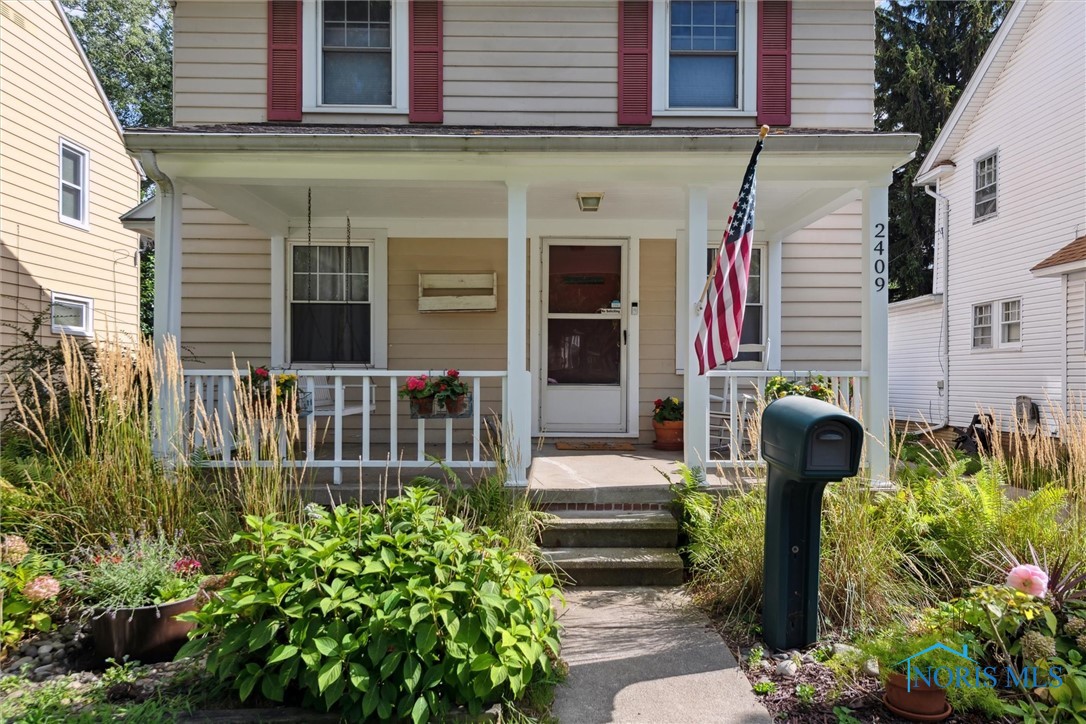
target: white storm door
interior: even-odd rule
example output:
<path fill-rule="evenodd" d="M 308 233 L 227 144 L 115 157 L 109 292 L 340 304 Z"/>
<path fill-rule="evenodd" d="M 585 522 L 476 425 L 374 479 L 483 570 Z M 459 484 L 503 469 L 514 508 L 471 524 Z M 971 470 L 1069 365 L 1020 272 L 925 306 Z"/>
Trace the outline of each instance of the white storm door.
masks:
<path fill-rule="evenodd" d="M 579 433 L 617 434 L 626 432 L 627 336 L 627 244 L 625 240 L 556 240 L 544 240 L 543 283 L 542 348 L 544 352 L 541 386 L 541 430 L 546 434 Z"/>

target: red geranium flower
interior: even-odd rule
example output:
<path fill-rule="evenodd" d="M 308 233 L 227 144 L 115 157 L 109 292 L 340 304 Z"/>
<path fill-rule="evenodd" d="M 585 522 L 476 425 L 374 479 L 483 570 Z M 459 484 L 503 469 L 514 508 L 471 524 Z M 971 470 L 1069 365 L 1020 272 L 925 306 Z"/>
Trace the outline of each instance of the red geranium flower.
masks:
<path fill-rule="evenodd" d="M 455 378 L 458 378 L 460 374 L 458 370 L 454 369 L 450 369 L 449 371 L 448 369 L 448 376 Z"/>
<path fill-rule="evenodd" d="M 265 378 L 269 378 L 269 371 L 263 367 L 259 367 L 254 370 L 254 374 L 259 377 Z"/>

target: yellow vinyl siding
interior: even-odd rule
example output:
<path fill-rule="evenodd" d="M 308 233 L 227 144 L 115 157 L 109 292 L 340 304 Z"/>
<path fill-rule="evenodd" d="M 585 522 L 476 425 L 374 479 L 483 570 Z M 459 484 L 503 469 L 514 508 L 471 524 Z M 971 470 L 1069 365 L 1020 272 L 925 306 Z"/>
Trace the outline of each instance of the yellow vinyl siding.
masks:
<path fill-rule="evenodd" d="M 676 241 L 672 239 L 640 239 L 639 351 L 640 364 L 639 373 L 640 383 L 638 407 L 639 441 L 648 444 L 654 437 L 652 422 L 653 400 L 668 396 L 682 397 L 683 377 L 675 372 Z"/>
<path fill-rule="evenodd" d="M 51 292 L 93 299 L 94 311 L 93 331 L 98 335 L 116 332 L 131 337 L 138 332 L 138 234 L 125 230 L 118 218 L 139 201 L 139 175 L 126 152 L 115 124 L 53 2 L 5 2 L 0 23 L 0 196 L 0 256 L 2 292 L 0 320 L 25 324 L 34 313 L 47 313 Z M 61 137 L 88 152 L 86 229 L 62 223 L 59 218 L 59 150 Z M 3 345 L 14 342 L 14 333 L 5 327 L 0 334 Z M 43 328 L 45 342 L 51 337 L 48 315 Z"/>

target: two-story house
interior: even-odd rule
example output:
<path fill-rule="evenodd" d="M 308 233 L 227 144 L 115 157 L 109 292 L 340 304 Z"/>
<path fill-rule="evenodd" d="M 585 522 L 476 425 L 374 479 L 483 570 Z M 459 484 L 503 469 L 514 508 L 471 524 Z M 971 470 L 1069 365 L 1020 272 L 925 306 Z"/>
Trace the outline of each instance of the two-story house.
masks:
<path fill-rule="evenodd" d="M 0 2 L 0 291 L 0 345 L 7 347 L 21 340 L 10 324 L 28 331 L 33 318 L 41 314 L 40 340 L 48 342 L 62 333 L 89 338 L 109 334 L 138 336 L 138 236 L 124 228 L 118 218 L 139 199 L 141 173 L 125 149 L 121 128 L 58 2 L 4 2 Z"/>
<path fill-rule="evenodd" d="M 1086 156 L 1086 84 L 1086 5 L 1046 0 L 1024 0 L 1013 5 L 914 180 L 936 198 L 934 294 L 893 304 L 890 311 L 891 397 L 895 418 L 964 426 L 978 413 L 992 413 L 1007 429 L 1016 416 L 1053 434 L 1086 392 L 1086 350 L 1084 346 L 1084 303 L 1086 292 Z"/>
<path fill-rule="evenodd" d="M 649 441 L 653 399 L 672 394 L 686 400 L 686 461 L 701 465 L 723 450 L 724 464 L 751 464 L 741 442 L 713 440 L 710 407 L 735 430 L 747 408 L 740 404 L 772 374 L 831 374 L 841 399 L 860 410 L 872 433 L 868 456 L 877 475 L 886 470 L 886 203 L 892 171 L 913 156 L 915 135 L 873 133 L 874 1 L 624 0 L 501 2 L 469 0 L 281 0 L 229 3 L 177 0 L 175 11 L 175 128 L 129 130 L 126 144 L 160 186 L 156 215 L 156 336 L 175 336 L 205 367 L 189 364 L 188 397 L 221 414 L 232 360 L 300 372 L 303 386 L 331 388 L 335 437 L 333 460 L 317 459 L 310 444 L 301 465 L 358 469 L 433 452 L 462 465 L 479 464 L 480 414 L 500 413 L 506 450 L 519 480 L 532 457 L 532 438 L 585 436 Z M 756 242 L 741 356 L 729 368 L 699 377 L 690 341 L 700 319 L 695 306 L 762 123 L 772 126 L 758 170 Z M 409 374 L 457 367 L 474 388 L 473 413 L 465 420 L 412 420 L 394 392 Z"/>

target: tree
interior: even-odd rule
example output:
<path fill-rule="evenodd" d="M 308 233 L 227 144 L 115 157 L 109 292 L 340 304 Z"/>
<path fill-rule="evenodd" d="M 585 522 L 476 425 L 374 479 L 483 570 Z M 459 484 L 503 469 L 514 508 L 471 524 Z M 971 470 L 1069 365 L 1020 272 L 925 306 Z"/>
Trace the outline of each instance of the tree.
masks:
<path fill-rule="evenodd" d="M 126 127 L 169 126 L 172 122 L 172 18 L 167 0 L 62 0 L 70 22 L 121 124 Z M 154 268 L 154 248 L 150 246 L 140 252 L 140 325 L 144 335 L 150 335 L 153 328 Z M 145 181 L 143 189 L 144 199 L 153 194 L 152 184 Z"/>
<path fill-rule="evenodd" d="M 124 127 L 147 126 L 169 126 L 172 120 L 172 19 L 167 0 L 62 0 L 69 19 L 120 122 Z"/>
<path fill-rule="evenodd" d="M 912 183 L 928 151 L 972 75 L 1010 5 L 1010 0 L 887 0 L 878 6 L 876 18 L 875 109 L 875 129 L 884 132 L 915 132 L 921 134 L 916 158 L 896 173 L 889 191 L 889 265 L 891 302 L 931 293 L 933 256 L 934 200 Z"/>

